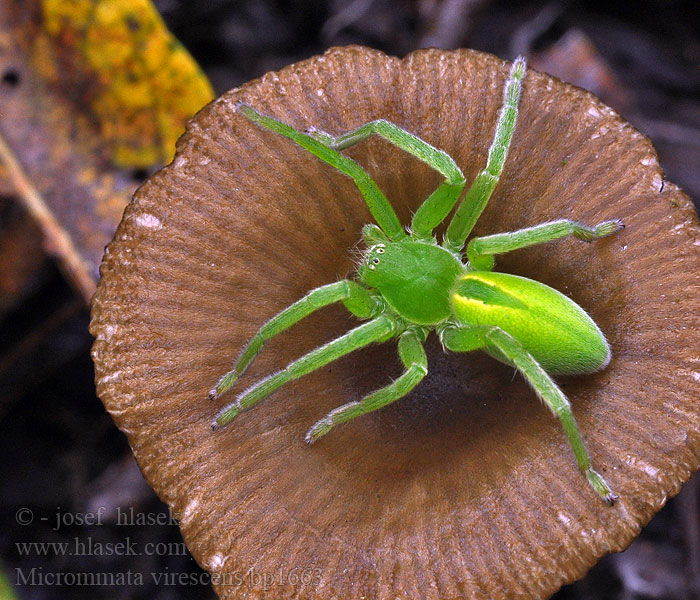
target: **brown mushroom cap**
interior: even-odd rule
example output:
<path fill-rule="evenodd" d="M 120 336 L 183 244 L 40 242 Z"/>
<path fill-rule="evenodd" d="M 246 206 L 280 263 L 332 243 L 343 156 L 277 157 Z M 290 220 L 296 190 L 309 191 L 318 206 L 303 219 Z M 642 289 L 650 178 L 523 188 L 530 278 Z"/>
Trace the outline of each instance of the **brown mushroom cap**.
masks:
<path fill-rule="evenodd" d="M 535 278 L 568 294 L 591 314 L 610 340 L 614 356 L 609 367 L 599 374 L 559 380 L 570 400 L 594 462 L 621 498 L 614 508 L 605 507 L 578 470 L 561 427 L 519 376 L 482 353 L 444 354 L 433 336 L 427 345 L 430 374 L 410 396 L 382 410 L 349 423 L 310 448 L 302 440 L 309 426 L 331 409 L 386 384 L 400 372 L 394 343 L 372 346 L 293 383 L 216 433 L 208 429 L 214 413 L 232 397 L 210 403 L 206 394 L 260 324 L 311 289 L 353 273 L 352 249 L 370 215 L 351 181 L 285 139 L 256 127 L 236 112 L 234 102 L 242 100 L 301 129 L 312 126 L 338 134 L 376 118 L 387 118 L 453 155 L 470 182 L 482 165 L 493 133 L 508 65 L 491 55 L 470 51 L 421 50 L 401 60 L 362 47 L 337 48 L 226 93 L 198 114 L 179 143 L 175 161 L 140 187 L 106 253 L 92 319 L 99 396 L 128 438 L 146 478 L 180 521 L 185 541 L 199 563 L 211 572 L 216 590 L 224 598 L 384 599 L 541 598 L 584 574 L 604 553 L 622 550 L 698 466 L 700 451 L 698 384 L 700 377 L 700 232 L 694 208 L 677 186 L 665 181 L 649 141 L 591 94 L 530 70 L 525 80 L 519 122 L 503 177 L 477 227 L 477 234 L 507 231 L 566 216 L 590 224 L 623 217 L 627 230 L 591 245 L 568 239 L 500 257 L 497 269 Z M 371 140 L 347 151 L 366 167 L 395 206 L 403 224 L 441 177 L 382 140 Z M 238 390 L 357 323 L 340 306 L 323 309 L 267 345 Z"/>

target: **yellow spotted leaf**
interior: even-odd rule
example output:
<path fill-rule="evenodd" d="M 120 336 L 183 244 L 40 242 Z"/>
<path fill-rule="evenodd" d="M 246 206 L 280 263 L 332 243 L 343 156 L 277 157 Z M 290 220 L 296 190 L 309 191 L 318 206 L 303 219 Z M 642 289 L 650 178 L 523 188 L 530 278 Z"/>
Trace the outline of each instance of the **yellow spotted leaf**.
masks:
<path fill-rule="evenodd" d="M 98 121 L 101 133 L 111 147 L 113 161 L 122 166 L 144 167 L 168 161 L 173 155 L 175 142 L 183 131 L 186 120 L 213 98 L 214 94 L 210 84 L 192 57 L 167 29 L 160 16 L 149 0 L 41 0 L 43 26 L 50 42 L 49 49 L 56 54 L 60 66 L 67 67 L 68 77 L 81 84 L 78 89 Z M 65 68 L 54 73 L 57 78 L 64 78 Z"/>
<path fill-rule="evenodd" d="M 87 301 L 94 291 L 104 247 L 112 237 L 126 205 L 145 172 L 172 159 L 176 139 L 184 132 L 186 120 L 214 96 L 210 85 L 189 54 L 168 31 L 148 0 L 1 0 L 0 5 L 0 190 L 22 200 L 25 209 L 43 234 L 44 249 L 58 258 L 65 272 Z"/>

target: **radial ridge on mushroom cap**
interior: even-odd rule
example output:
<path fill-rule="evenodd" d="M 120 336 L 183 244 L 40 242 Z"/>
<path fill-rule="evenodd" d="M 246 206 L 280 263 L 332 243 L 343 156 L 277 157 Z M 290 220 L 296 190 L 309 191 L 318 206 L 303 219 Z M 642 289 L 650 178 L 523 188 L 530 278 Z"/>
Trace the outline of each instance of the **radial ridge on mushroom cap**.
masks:
<path fill-rule="evenodd" d="M 336 135 L 373 119 L 387 119 L 453 156 L 469 182 L 485 162 L 509 64 L 493 56 L 469 50 L 419 50 L 401 60 L 367 48 L 335 48 L 230 91 L 202 110 L 190 123 L 172 164 L 151 177 L 136 193 L 105 256 L 91 322 L 98 394 L 127 438 L 147 479 L 179 520 L 185 541 L 222 598 L 270 598 L 269 577 L 274 578 L 275 597 L 300 599 L 395 598 L 546 598 L 562 585 L 582 576 L 603 554 L 624 549 L 649 519 L 699 466 L 700 432 L 697 379 L 700 372 L 700 226 L 686 194 L 664 179 L 649 141 L 591 94 L 529 69 L 524 83 L 518 125 L 501 180 L 474 231 L 478 235 L 508 231 L 561 217 L 590 222 L 621 218 L 625 223 L 624 243 L 613 236 L 592 245 L 564 242 L 522 250 L 501 259 L 499 270 L 536 279 L 560 290 L 587 310 L 609 339 L 613 359 L 605 371 L 584 377 L 560 378 L 590 451 L 621 499 L 614 508 L 603 507 L 581 477 L 556 421 L 508 367 L 483 354 L 444 355 L 435 339 L 426 344 L 430 374 L 405 400 L 349 424 L 311 448 L 302 439 L 310 424 L 342 401 L 359 398 L 401 372 L 393 350 L 374 345 L 295 383 L 266 401 L 265 409 L 240 415 L 222 436 L 209 429 L 216 403 L 205 399 L 212 382 L 230 367 L 230 357 L 262 322 L 313 288 L 354 272 L 353 247 L 371 217 L 351 181 L 277 135 L 257 128 L 235 110 L 242 101 L 301 130 L 313 127 Z M 380 140 L 370 140 L 347 152 L 373 176 L 404 224 L 440 179 L 428 167 Z M 289 360 L 348 329 L 347 312 L 330 307 L 287 332 L 283 343 L 271 343 L 250 370 L 257 377 L 281 369 Z"/>

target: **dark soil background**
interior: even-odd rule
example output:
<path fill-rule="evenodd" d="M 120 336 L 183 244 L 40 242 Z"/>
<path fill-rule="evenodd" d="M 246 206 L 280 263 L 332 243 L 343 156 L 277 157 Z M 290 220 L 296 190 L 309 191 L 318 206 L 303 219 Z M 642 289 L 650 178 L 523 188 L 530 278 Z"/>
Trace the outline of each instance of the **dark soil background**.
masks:
<path fill-rule="evenodd" d="M 182 547 L 178 528 L 168 521 L 167 511 L 140 477 L 125 440 L 95 396 L 87 311 L 48 258 L 30 290 L 12 310 L 0 312 L 0 481 L 0 558 L 6 577 L 18 596 L 25 599 L 102 598 L 130 599 L 213 598 L 208 579 Z M 290 63 L 317 54 L 334 45 L 363 44 L 400 56 L 420 47 L 473 47 L 510 59 L 523 52 L 534 66 L 593 91 L 653 140 L 668 178 L 683 187 L 697 202 L 700 197 L 700 3 L 696 0 L 577 1 L 435 0 L 303 0 L 208 1 L 155 0 L 169 26 L 205 69 L 218 93 Z M 554 596 L 557 600 L 640 599 L 692 600 L 700 598 L 700 479 L 697 475 L 655 518 L 626 552 L 604 558 L 585 579 L 563 589 Z M 68 585 L 80 573 L 120 574 L 123 586 Z M 67 552 L 54 547 L 22 546 L 26 542 L 68 543 Z M 0 226 L 16 209 L 12 204 L 3 204 Z M 100 523 L 79 523 L 80 517 L 92 514 Z"/>

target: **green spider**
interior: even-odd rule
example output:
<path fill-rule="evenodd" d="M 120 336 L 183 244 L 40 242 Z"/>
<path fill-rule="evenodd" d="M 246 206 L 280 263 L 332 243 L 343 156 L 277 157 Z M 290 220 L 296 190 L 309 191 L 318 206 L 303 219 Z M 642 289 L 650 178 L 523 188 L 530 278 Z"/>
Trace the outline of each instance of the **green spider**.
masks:
<path fill-rule="evenodd" d="M 625 226 L 619 219 L 589 227 L 570 220 L 559 220 L 507 233 L 474 238 L 466 246 L 466 262 L 461 261 L 464 244 L 499 181 L 516 124 L 519 100 L 526 67 L 524 57 L 516 58 L 503 90 L 503 102 L 487 161 L 455 212 L 440 245 L 432 233 L 458 203 L 466 182 L 461 171 L 451 156 L 386 120 L 375 120 L 337 138 L 315 129 L 303 133 L 278 120 L 258 113 L 250 106 L 240 102 L 237 109 L 250 120 L 289 139 L 353 179 L 378 225 L 366 225 L 361 234 L 367 247 L 355 281 L 348 279 L 318 287 L 265 323 L 242 351 L 232 370 L 221 378 L 209 396 L 215 400 L 228 391 L 245 371 L 266 342 L 316 310 L 339 301 L 355 316 L 368 321 L 290 363 L 286 368 L 257 382 L 218 412 L 211 428 L 218 429 L 288 382 L 308 374 L 359 348 L 398 337 L 398 353 L 406 371 L 396 380 L 362 399 L 336 408 L 310 428 L 305 439 L 311 444 L 337 425 L 383 407 L 407 395 L 429 372 L 423 344 L 429 332 L 435 330 L 445 350 L 461 352 L 480 350 L 516 368 L 559 419 L 573 449 L 578 465 L 594 490 L 610 505 L 618 499 L 600 474 L 593 469 L 568 401 L 549 374 L 588 374 L 607 367 L 611 352 L 602 332 L 584 310 L 560 292 L 531 279 L 493 271 L 495 255 L 572 235 L 587 242 L 615 233 Z M 372 136 L 377 134 L 440 172 L 446 179 L 419 207 L 406 234 L 388 200 L 366 172 L 340 151 Z"/>

